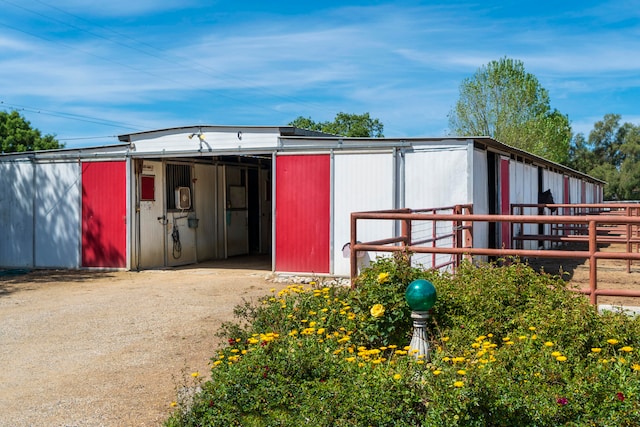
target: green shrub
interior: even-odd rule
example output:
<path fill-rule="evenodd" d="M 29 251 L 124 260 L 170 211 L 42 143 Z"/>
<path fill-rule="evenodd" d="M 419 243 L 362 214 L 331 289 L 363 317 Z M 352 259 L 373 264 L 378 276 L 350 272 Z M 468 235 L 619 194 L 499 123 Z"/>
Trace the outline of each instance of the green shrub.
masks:
<path fill-rule="evenodd" d="M 378 260 L 359 277 L 357 290 L 337 287 L 291 285 L 254 304 L 247 303 L 235 309 L 240 321 L 222 327 L 229 344 L 212 359 L 211 378 L 191 403 L 178 408 L 166 426 L 296 426 L 300 425 L 347 426 L 534 426 L 567 425 L 629 426 L 640 425 L 640 320 L 618 313 L 598 314 L 583 296 L 567 290 L 565 283 L 556 277 L 538 274 L 526 265 L 515 261 L 505 266 L 463 264 L 454 275 L 416 269 L 403 256 Z M 403 299 L 406 285 L 417 278 L 430 279 L 439 291 L 430 326 L 432 353 L 430 363 L 410 353 L 410 312 Z"/>

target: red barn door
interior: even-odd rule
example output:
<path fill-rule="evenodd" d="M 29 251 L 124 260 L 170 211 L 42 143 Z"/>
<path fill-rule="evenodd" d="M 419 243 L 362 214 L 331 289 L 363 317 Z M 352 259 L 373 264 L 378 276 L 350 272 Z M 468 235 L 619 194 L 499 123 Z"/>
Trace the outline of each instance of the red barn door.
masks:
<path fill-rule="evenodd" d="M 126 163 L 122 161 L 107 161 L 103 162 L 82 162 L 82 267 L 102 267 L 121 268 L 126 267 Z"/>
<path fill-rule="evenodd" d="M 276 271 L 287 272 L 329 273 L 330 245 L 330 155 L 288 155 L 276 157 L 276 204 L 275 267 Z"/>

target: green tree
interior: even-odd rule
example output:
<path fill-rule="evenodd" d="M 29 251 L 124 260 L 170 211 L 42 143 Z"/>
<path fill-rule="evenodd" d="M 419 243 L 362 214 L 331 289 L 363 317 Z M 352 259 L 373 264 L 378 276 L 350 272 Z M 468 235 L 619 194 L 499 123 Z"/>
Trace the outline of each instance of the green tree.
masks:
<path fill-rule="evenodd" d="M 574 138 L 572 145 L 569 165 L 577 170 L 581 171 L 607 182 L 603 192 L 606 200 L 640 200 L 640 127 L 629 123 L 620 124 L 621 116 L 617 114 L 606 114 L 602 120 L 596 122 L 586 141 L 581 133 Z"/>
<path fill-rule="evenodd" d="M 288 124 L 299 128 L 323 132 L 348 137 L 372 137 L 379 138 L 384 137 L 383 132 L 384 125 L 378 119 L 374 119 L 370 117 L 369 113 L 359 114 L 338 113 L 333 121 L 320 122 L 316 122 L 310 118 L 300 116 Z"/>
<path fill-rule="evenodd" d="M 578 171 L 588 173 L 593 168 L 596 163 L 595 159 L 595 155 L 582 133 L 577 133 L 571 141 L 568 166 Z"/>
<path fill-rule="evenodd" d="M 3 153 L 31 151 L 63 148 L 64 144 L 59 143 L 53 135 L 48 134 L 43 136 L 39 130 L 31 127 L 31 124 L 16 111 L 12 111 L 9 113 L 5 111 L 0 111 L 0 148 Z"/>
<path fill-rule="evenodd" d="M 548 92 L 542 87 L 536 77 L 526 71 L 522 62 L 504 57 L 497 61 L 492 61 L 486 66 L 479 68 L 473 77 L 463 80 L 459 89 L 459 99 L 449 115 L 449 127 L 452 134 L 467 136 L 489 136 L 499 141 L 563 164 L 568 163 L 571 137 L 571 129 L 568 117 L 550 108 Z"/>

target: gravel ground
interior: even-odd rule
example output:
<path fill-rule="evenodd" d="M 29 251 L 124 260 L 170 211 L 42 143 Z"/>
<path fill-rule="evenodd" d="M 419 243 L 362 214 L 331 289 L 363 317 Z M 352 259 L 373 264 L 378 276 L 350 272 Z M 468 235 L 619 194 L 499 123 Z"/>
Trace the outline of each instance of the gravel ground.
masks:
<path fill-rule="evenodd" d="M 21 275 L 0 276 L 0 426 L 160 426 L 172 411 L 170 403 L 176 399 L 177 389 L 193 383 L 192 372 L 199 372 L 206 379 L 208 375 L 208 363 L 220 343 L 214 335 L 222 322 L 233 319 L 233 307 L 243 301 L 265 295 L 271 287 L 285 287 L 269 280 L 269 259 L 251 259 L 254 263 L 221 262 L 176 269 L 133 272 L 39 271 Z"/>

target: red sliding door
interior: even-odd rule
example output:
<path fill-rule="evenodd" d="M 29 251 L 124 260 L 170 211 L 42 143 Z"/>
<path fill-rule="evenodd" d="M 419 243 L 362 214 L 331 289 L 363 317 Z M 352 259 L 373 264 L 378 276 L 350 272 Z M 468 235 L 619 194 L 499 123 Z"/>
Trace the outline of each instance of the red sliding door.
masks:
<path fill-rule="evenodd" d="M 275 271 L 286 272 L 329 273 L 330 260 L 330 155 L 284 155 L 276 157 L 276 173 L 275 262 Z"/>
<path fill-rule="evenodd" d="M 126 163 L 122 161 L 106 161 L 102 162 L 82 162 L 82 267 L 100 267 L 121 268 L 126 267 Z"/>

